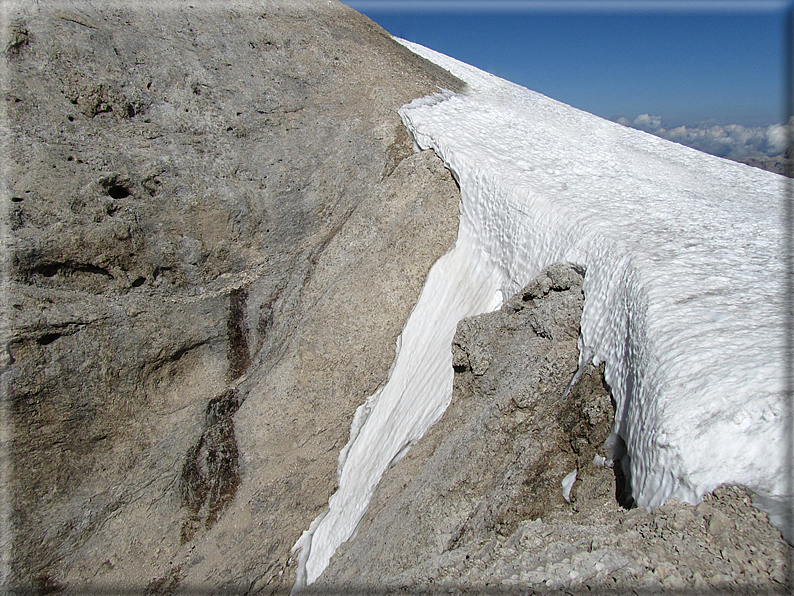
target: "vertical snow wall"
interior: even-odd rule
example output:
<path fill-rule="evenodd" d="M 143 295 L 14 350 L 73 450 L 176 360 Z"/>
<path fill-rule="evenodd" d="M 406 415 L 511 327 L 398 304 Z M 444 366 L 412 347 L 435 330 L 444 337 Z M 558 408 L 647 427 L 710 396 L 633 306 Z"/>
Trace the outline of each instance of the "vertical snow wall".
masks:
<path fill-rule="evenodd" d="M 626 442 L 634 497 L 641 506 L 657 506 L 672 496 L 693 503 L 722 483 L 737 483 L 752 489 L 775 521 L 784 504 L 780 446 L 783 430 L 783 264 L 781 256 L 783 233 L 779 210 L 782 177 L 711 156 L 593 116 L 410 42 L 401 42 L 468 83 L 465 94 L 441 93 L 406 104 L 399 112 L 419 149 L 433 148 L 455 175 L 461 187 L 461 215 L 458 239 L 453 249 L 435 264 L 401 336 L 389 381 L 356 411 L 349 442 L 339 456 L 338 492 L 295 545 L 299 565 L 295 591 L 317 580 L 338 546 L 353 534 L 383 473 L 445 412 L 452 391 L 451 343 L 458 319 L 494 309 L 548 265 L 564 260 L 586 267 L 580 341 L 581 363 L 603 361 L 617 407 L 614 432 Z"/>

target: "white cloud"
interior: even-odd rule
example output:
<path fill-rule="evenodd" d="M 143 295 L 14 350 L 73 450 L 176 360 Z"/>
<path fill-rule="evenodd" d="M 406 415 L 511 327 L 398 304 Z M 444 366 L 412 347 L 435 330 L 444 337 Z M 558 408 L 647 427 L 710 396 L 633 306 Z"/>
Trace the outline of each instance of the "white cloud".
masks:
<path fill-rule="evenodd" d="M 643 113 L 632 121 L 623 116 L 616 118 L 617 122 L 700 150 L 715 155 L 732 159 L 744 159 L 752 157 L 777 156 L 785 151 L 788 141 L 786 126 L 778 124 L 764 127 L 746 127 L 738 124 L 720 125 L 702 124 L 696 127 L 679 126 L 671 129 L 665 128 L 660 117 Z"/>
<path fill-rule="evenodd" d="M 783 125 L 772 125 L 768 127 L 766 135 L 768 150 L 769 150 L 768 155 L 777 155 L 785 151 L 788 141 L 787 128 Z"/>
<path fill-rule="evenodd" d="M 648 114 L 641 114 L 633 121 L 632 126 L 641 130 L 648 132 L 654 132 L 654 133 L 662 128 L 661 118 L 657 116 L 652 116 Z"/>

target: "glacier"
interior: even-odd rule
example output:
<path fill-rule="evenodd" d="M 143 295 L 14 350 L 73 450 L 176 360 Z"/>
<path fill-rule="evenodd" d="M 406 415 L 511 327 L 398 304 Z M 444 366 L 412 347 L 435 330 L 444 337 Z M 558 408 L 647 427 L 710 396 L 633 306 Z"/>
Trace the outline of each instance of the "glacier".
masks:
<path fill-rule="evenodd" d="M 461 191 L 459 233 L 454 247 L 435 264 L 402 333 L 388 381 L 356 411 L 348 444 L 339 456 L 338 489 L 323 512 L 292 548 L 299 562 L 295 593 L 318 579 L 336 548 L 354 534 L 380 477 L 442 415 L 451 398 L 453 372 L 450 345 L 459 319 L 495 309 L 552 262 L 567 261 L 585 268 L 584 305 L 579 342 L 580 364 L 605 362 L 605 374 L 617 406 L 613 434 L 625 443 L 633 495 L 639 506 L 655 507 L 672 497 L 694 504 L 723 482 L 750 488 L 779 528 L 785 503 L 782 443 L 784 428 L 784 298 L 783 226 L 780 203 L 785 178 L 706 154 L 588 114 L 409 41 L 398 41 L 468 83 L 463 93 L 440 92 L 404 105 L 399 112 L 418 150 L 433 149 L 455 176 Z"/>

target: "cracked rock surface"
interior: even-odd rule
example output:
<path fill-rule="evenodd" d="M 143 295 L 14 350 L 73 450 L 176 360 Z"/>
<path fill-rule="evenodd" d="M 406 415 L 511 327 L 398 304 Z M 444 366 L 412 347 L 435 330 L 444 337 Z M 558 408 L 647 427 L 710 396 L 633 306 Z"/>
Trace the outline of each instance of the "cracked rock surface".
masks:
<path fill-rule="evenodd" d="M 455 374 L 452 402 L 442 418 L 382 479 L 355 537 L 341 546 L 313 588 L 313 593 L 532 593 L 621 594 L 784 593 L 784 563 L 788 546 L 764 514 L 751 506 L 751 497 L 739 487 L 721 486 L 695 507 L 673 499 L 655 510 L 625 509 L 617 500 L 630 504 L 618 461 L 611 469 L 605 446 L 615 414 L 602 369 L 587 365 L 568 390 L 578 366 L 577 342 L 582 305 L 581 274 L 571 266 L 556 264 L 548 268 L 499 310 L 461 321 L 452 345 Z M 567 503 L 563 495 L 562 480 L 575 469 L 577 473 Z"/>
<path fill-rule="evenodd" d="M 337 1 L 319 0 L 142 3 L 41 1 L 4 4 L 7 123 L 3 225 L 2 380 L 6 411 L 3 441 L 9 507 L 3 519 L 8 586 L 21 593 L 193 593 L 198 590 L 263 593 L 291 587 L 290 548 L 325 505 L 334 488 L 338 452 L 347 440 L 354 409 L 386 380 L 398 337 L 432 264 L 455 242 L 459 194 L 451 175 L 431 152 L 415 154 L 396 109 L 439 88 L 461 89 L 461 82 L 395 43 L 382 29 Z"/>

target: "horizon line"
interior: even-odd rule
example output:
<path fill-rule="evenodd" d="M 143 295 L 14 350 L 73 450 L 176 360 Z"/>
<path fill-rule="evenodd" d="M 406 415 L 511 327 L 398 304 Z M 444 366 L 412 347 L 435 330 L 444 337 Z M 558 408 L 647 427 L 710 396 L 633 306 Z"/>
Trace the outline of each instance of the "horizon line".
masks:
<path fill-rule="evenodd" d="M 782 12 L 791 8 L 793 3 L 789 0 L 344 0 L 344 4 L 358 11 L 411 12 L 541 12 L 549 13 L 590 12 L 604 13 L 615 12 L 633 13 L 684 12 L 690 13 L 701 12 L 752 12 Z"/>

